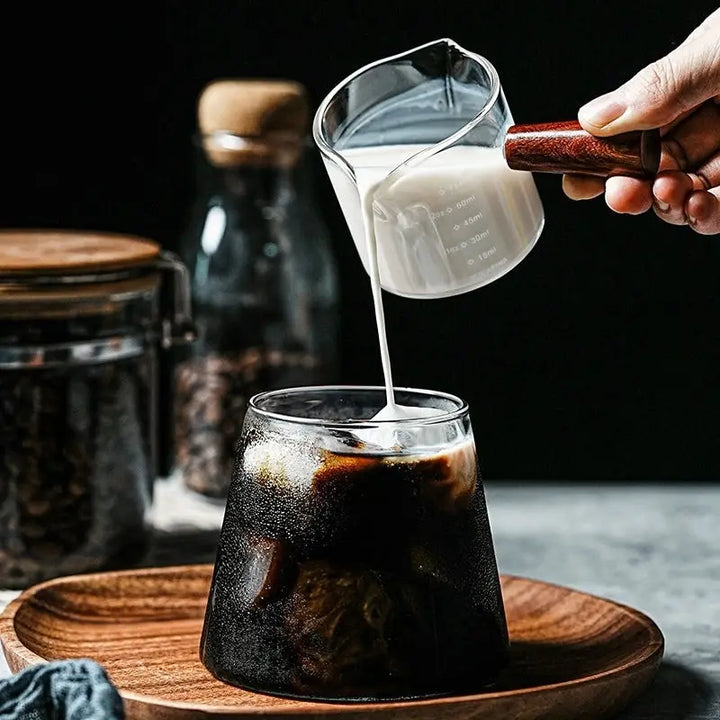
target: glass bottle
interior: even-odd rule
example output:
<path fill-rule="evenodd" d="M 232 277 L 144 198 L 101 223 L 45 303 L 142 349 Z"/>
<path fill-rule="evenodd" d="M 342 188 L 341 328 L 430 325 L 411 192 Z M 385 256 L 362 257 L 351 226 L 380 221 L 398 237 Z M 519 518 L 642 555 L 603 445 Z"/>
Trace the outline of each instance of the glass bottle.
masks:
<path fill-rule="evenodd" d="M 179 252 L 188 268 L 198 339 L 175 367 L 175 468 L 188 488 L 211 498 L 225 498 L 230 480 L 234 446 L 240 431 L 248 398 L 259 390 L 333 382 L 338 373 L 338 283 L 336 266 L 328 232 L 312 194 L 308 158 L 310 152 L 308 99 L 303 85 L 285 80 L 226 79 L 209 83 L 198 99 L 197 170 L 197 197 Z"/>

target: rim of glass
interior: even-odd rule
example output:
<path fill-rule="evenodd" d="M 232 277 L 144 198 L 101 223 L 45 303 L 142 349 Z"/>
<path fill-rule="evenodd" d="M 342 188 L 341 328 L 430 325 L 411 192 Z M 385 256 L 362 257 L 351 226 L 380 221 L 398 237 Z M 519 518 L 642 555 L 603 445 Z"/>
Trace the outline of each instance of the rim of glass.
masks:
<path fill-rule="evenodd" d="M 466 415 L 469 410 L 468 402 L 456 395 L 443 391 L 409 387 L 394 387 L 395 392 L 406 392 L 428 397 L 440 398 L 457 404 L 457 408 L 428 417 L 417 417 L 394 419 L 339 419 L 331 420 L 320 418 L 312 418 L 272 411 L 259 407 L 258 403 L 265 399 L 283 395 L 290 396 L 300 396 L 307 393 L 330 392 L 351 394 L 361 392 L 378 392 L 385 398 L 386 388 L 382 385 L 351 385 L 329 384 L 327 385 L 309 385 L 261 391 L 253 395 L 248 402 L 248 406 L 258 415 L 267 418 L 311 426 L 354 428 L 373 428 L 389 424 L 398 425 L 432 425 L 454 421 Z"/>
<path fill-rule="evenodd" d="M 354 170 L 345 158 L 330 145 L 323 128 L 323 119 L 330 103 L 341 90 L 359 76 L 374 67 L 401 59 L 428 47 L 443 44 L 454 48 L 479 64 L 487 73 L 490 79 L 490 92 L 487 100 L 477 114 L 451 135 L 415 153 L 398 166 L 405 165 L 413 161 L 420 162 L 426 158 L 439 152 L 452 145 L 479 124 L 497 102 L 500 94 L 500 81 L 498 72 L 492 63 L 480 54 L 470 51 L 449 38 L 439 38 L 402 52 L 373 61 L 359 68 L 347 76 L 329 91 L 318 107 L 314 116 L 312 126 L 312 136 L 320 152 L 342 168 L 349 177 L 355 180 Z"/>

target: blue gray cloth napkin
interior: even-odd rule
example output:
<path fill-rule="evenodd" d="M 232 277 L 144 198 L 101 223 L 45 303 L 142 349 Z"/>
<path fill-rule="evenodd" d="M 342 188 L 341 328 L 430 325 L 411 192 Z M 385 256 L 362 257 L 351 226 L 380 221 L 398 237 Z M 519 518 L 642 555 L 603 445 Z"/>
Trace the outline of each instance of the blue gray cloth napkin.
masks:
<path fill-rule="evenodd" d="M 122 700 L 116 688 L 109 679 L 103 667 L 96 662 L 88 659 L 54 661 L 26 668 L 13 676 L 0 681 L 0 720 L 124 720 Z"/>

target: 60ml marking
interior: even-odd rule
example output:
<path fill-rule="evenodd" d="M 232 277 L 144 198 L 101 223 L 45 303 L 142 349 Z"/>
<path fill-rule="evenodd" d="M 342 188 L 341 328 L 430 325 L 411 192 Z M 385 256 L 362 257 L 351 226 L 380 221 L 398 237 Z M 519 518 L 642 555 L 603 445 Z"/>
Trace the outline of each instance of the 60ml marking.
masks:
<path fill-rule="evenodd" d="M 456 202 L 455 205 L 457 209 L 461 209 L 466 207 L 472 203 L 476 201 L 476 196 L 473 194 Z"/>

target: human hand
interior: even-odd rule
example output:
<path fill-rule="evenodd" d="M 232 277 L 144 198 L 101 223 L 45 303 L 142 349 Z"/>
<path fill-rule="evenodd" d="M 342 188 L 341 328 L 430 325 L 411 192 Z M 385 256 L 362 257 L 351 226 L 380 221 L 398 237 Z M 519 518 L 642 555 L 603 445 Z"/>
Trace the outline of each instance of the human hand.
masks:
<path fill-rule="evenodd" d="M 615 212 L 637 215 L 652 209 L 659 218 L 673 225 L 689 225 L 694 231 L 706 235 L 720 233 L 720 9 L 714 12 L 676 48 L 666 56 L 648 65 L 616 90 L 592 100 L 578 110 L 578 120 L 585 130 L 596 136 L 612 136 L 623 132 L 660 128 L 663 143 L 660 168 L 655 178 L 648 180 L 619 176 L 604 179 L 583 175 L 565 174 L 561 186 L 568 197 L 575 200 L 589 199 L 604 194 L 607 205 Z"/>

